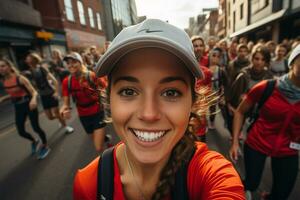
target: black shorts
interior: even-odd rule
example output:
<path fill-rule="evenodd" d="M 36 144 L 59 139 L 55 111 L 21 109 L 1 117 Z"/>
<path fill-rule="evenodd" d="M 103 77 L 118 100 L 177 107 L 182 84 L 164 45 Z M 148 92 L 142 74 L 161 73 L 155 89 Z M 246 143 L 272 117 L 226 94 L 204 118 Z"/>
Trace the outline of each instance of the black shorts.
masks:
<path fill-rule="evenodd" d="M 41 95 L 41 99 L 42 105 L 44 109 L 44 110 L 53 108 L 58 107 L 59 103 L 58 99 L 54 97 L 52 96 L 54 95 Z"/>
<path fill-rule="evenodd" d="M 106 123 L 104 121 L 104 112 L 102 111 L 93 115 L 87 116 L 81 116 L 79 117 L 82 124 L 87 134 L 91 134 L 95 131 L 94 130 L 102 128 L 106 126 Z"/>

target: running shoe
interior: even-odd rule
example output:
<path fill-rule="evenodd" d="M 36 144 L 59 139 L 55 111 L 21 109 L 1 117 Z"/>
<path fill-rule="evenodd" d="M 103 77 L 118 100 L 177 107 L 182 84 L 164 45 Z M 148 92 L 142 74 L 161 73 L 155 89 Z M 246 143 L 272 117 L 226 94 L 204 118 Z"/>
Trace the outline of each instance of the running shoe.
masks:
<path fill-rule="evenodd" d="M 65 126 L 65 132 L 66 134 L 70 134 L 74 132 L 74 128 L 70 126 Z"/>
<path fill-rule="evenodd" d="M 31 148 L 31 155 L 33 155 L 37 153 L 39 144 L 40 143 L 38 139 L 36 140 L 33 142 L 32 141 Z"/>
<path fill-rule="evenodd" d="M 38 154 L 38 158 L 39 160 L 43 159 L 49 154 L 50 150 L 50 148 L 46 146 L 42 146 L 44 147 L 41 147 Z"/>

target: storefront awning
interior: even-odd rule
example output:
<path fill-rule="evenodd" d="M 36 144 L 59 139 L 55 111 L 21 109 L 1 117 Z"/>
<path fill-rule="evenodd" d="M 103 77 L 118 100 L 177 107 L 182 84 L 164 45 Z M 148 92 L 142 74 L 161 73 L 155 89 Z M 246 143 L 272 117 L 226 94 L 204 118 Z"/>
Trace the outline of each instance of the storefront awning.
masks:
<path fill-rule="evenodd" d="M 287 11 L 288 10 L 284 9 L 282 10 L 277 12 L 271 15 L 256 22 L 242 29 L 237 31 L 230 35 L 230 38 L 241 35 L 242 34 L 252 31 L 255 29 L 267 24 L 276 20 L 285 15 Z"/>

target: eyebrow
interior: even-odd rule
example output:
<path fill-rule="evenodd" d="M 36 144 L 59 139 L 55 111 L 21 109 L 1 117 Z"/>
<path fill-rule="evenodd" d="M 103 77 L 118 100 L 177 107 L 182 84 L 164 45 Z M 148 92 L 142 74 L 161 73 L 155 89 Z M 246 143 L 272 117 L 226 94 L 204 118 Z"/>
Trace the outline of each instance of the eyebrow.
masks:
<path fill-rule="evenodd" d="M 136 78 L 131 76 L 123 76 L 118 78 L 113 82 L 113 84 L 114 86 L 117 82 L 121 81 L 125 81 L 137 83 L 140 81 Z"/>
<path fill-rule="evenodd" d="M 165 83 L 167 83 L 175 81 L 180 81 L 184 83 L 184 84 L 188 86 L 188 84 L 184 78 L 182 77 L 177 77 L 171 76 L 173 77 L 167 77 L 163 79 L 159 82 L 160 84 Z"/>
<path fill-rule="evenodd" d="M 161 84 L 166 83 L 167 83 L 175 81 L 180 81 L 184 83 L 184 84 L 188 86 L 188 84 L 184 78 L 182 77 L 177 77 L 171 76 L 173 77 L 168 77 L 164 78 L 158 82 Z M 124 76 L 117 78 L 113 83 L 114 86 L 117 82 L 122 81 L 126 81 L 130 82 L 139 83 L 139 80 L 137 78 L 130 76 Z"/>

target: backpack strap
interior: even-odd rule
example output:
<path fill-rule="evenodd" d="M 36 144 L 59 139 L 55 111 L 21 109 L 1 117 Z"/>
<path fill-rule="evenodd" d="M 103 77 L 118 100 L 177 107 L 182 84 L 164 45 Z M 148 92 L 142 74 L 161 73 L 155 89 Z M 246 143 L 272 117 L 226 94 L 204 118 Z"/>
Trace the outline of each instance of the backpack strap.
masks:
<path fill-rule="evenodd" d="M 74 103 L 76 103 L 76 98 L 75 98 L 73 94 L 72 96 L 72 75 L 69 75 L 68 78 L 68 82 L 67 86 L 68 92 L 71 96 Z"/>
<path fill-rule="evenodd" d="M 113 153 L 114 147 L 110 147 L 112 148 L 106 149 L 102 154 L 100 159 L 99 157 L 98 170 L 97 189 L 97 200 L 113 200 L 114 179 L 114 162 Z"/>
<path fill-rule="evenodd" d="M 102 154 L 100 159 L 99 157 L 98 169 L 97 192 L 97 200 L 113 200 L 114 178 L 114 166 L 113 153 L 114 147 L 110 147 L 112 148 L 106 149 Z M 171 196 L 172 200 L 180 200 L 184 199 L 188 200 L 189 199 L 187 187 L 187 174 L 189 163 L 193 156 L 195 151 L 194 151 L 190 158 L 188 162 L 181 166 L 178 170 L 175 175 L 175 183 L 173 187 L 171 189 Z"/>
<path fill-rule="evenodd" d="M 189 198 L 187 186 L 187 179 L 188 167 L 191 159 L 192 159 L 195 152 L 195 150 L 194 150 L 187 162 L 182 165 L 177 171 L 175 175 L 175 183 L 173 187 L 171 189 L 171 199 L 174 200 L 184 200 L 182 199 L 188 200 Z"/>
<path fill-rule="evenodd" d="M 259 112 L 262 107 L 264 104 L 268 99 L 271 95 L 272 94 L 276 84 L 276 80 L 275 79 L 271 79 L 267 81 L 266 86 L 258 103 L 256 108 L 254 108 L 254 114 L 251 121 L 252 121 L 250 125 L 247 130 L 248 133 L 258 118 L 259 116 Z"/>

